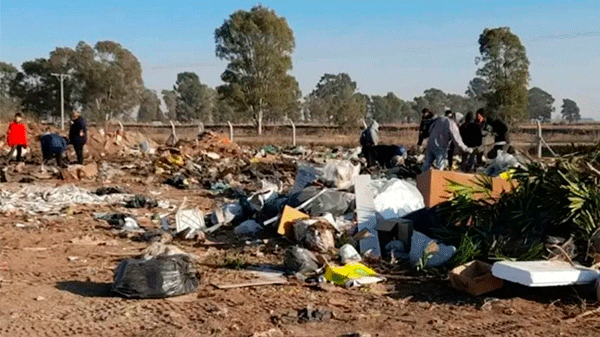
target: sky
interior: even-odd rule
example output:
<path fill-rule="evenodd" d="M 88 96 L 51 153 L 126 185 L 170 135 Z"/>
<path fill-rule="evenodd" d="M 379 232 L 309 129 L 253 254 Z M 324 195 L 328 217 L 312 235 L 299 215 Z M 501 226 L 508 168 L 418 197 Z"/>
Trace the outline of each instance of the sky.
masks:
<path fill-rule="evenodd" d="M 291 73 L 297 78 L 304 96 L 312 91 L 323 74 L 346 72 L 357 84 L 360 92 L 371 95 L 391 92 L 409 101 L 429 88 L 437 88 L 450 93 L 464 94 L 469 82 L 475 75 L 478 52 L 477 40 L 483 29 L 507 26 L 519 37 L 526 48 L 530 64 L 530 87 L 540 87 L 554 96 L 557 116 L 564 97 L 578 102 L 582 117 L 600 118 L 600 1 L 548 0 L 405 1 L 323 0 L 286 1 L 264 0 L 259 3 L 275 10 L 277 14 L 286 18 L 294 33 L 296 44 L 293 56 L 294 67 Z M 221 84 L 220 76 L 226 65 L 215 56 L 214 32 L 236 9 L 250 10 L 258 1 L 124 0 L 0 0 L 0 60 L 19 66 L 25 61 L 47 56 L 57 47 L 75 47 L 80 40 L 92 45 L 101 40 L 117 41 L 136 56 L 142 65 L 145 85 L 158 91 L 172 88 L 178 72 L 195 71 L 203 83 L 213 86 Z"/>

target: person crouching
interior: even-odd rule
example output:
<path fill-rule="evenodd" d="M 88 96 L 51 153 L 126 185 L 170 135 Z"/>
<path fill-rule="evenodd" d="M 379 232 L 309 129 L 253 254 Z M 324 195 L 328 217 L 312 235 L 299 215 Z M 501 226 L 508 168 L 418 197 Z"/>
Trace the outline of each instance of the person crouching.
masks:
<path fill-rule="evenodd" d="M 63 163 L 63 155 L 67 148 L 67 139 L 55 133 L 46 133 L 40 137 L 41 148 L 43 157 L 42 168 L 49 161 L 54 158 L 58 167 L 65 167 Z"/>

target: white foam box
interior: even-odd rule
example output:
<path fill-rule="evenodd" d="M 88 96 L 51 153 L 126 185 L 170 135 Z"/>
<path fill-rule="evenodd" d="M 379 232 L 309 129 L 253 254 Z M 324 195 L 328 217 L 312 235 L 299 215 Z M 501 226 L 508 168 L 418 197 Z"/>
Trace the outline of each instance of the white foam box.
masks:
<path fill-rule="evenodd" d="M 494 263 L 492 270 L 492 275 L 498 278 L 508 281 L 532 287 L 562 286 L 567 285 L 592 283 L 600 277 L 600 272 L 593 269 L 581 266 L 574 266 L 567 262 L 559 261 L 544 261 L 502 261 Z"/>

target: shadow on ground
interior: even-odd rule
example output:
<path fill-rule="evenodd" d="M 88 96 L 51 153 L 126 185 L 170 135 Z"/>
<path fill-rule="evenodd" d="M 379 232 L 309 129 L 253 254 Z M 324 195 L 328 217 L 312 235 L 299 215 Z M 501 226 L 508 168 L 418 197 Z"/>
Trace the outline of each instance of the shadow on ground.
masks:
<path fill-rule="evenodd" d="M 56 283 L 56 288 L 60 290 L 69 292 L 78 295 L 86 297 L 113 297 L 111 290 L 111 283 L 94 282 L 72 281 L 64 281 Z"/>

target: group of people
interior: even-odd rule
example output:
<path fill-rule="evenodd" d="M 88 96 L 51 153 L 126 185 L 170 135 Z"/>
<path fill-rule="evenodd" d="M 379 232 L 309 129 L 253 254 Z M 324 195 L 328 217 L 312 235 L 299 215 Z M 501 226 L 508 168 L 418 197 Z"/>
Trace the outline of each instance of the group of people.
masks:
<path fill-rule="evenodd" d="M 494 144 L 492 150 L 486 155 L 490 159 L 494 159 L 500 149 L 506 150 L 510 148 L 508 144 L 508 127 L 501 119 L 487 118 L 484 109 L 479 109 L 474 113 L 470 111 L 464 117 L 447 110 L 444 116 L 437 116 L 425 107 L 422 111 L 422 118 L 419 130 L 418 146 L 420 150 L 426 138 L 427 143 L 424 162 L 421 168 L 423 172 L 428 170 L 432 167 L 442 170 L 448 167 L 452 169 L 454 154 L 457 148 L 462 154 L 461 170 L 465 172 L 472 172 L 482 163 L 483 155 L 483 138 L 488 134 L 494 134 Z M 399 162 L 390 158 L 406 157 L 406 152 L 401 146 L 386 146 L 378 145 L 378 125 L 376 121 L 372 121 L 370 125 L 362 132 L 360 139 L 363 154 L 366 158 L 368 167 L 380 162 L 380 158 L 384 158 L 383 163 L 388 163 L 392 165 Z"/>
<path fill-rule="evenodd" d="M 70 143 L 73 147 L 76 154 L 78 164 L 83 164 L 84 160 L 84 147 L 87 141 L 87 127 L 84 119 L 79 112 L 73 111 L 71 115 L 72 120 L 68 138 L 55 133 L 47 132 L 39 137 L 43 159 L 43 164 L 54 158 L 60 168 L 64 165 L 63 158 Z M 18 163 L 23 160 L 23 150 L 29 147 L 29 140 L 26 126 L 23 117 L 22 113 L 16 113 L 14 119 L 9 125 L 7 133 L 7 145 L 12 148 L 8 158 L 15 158 Z"/>

